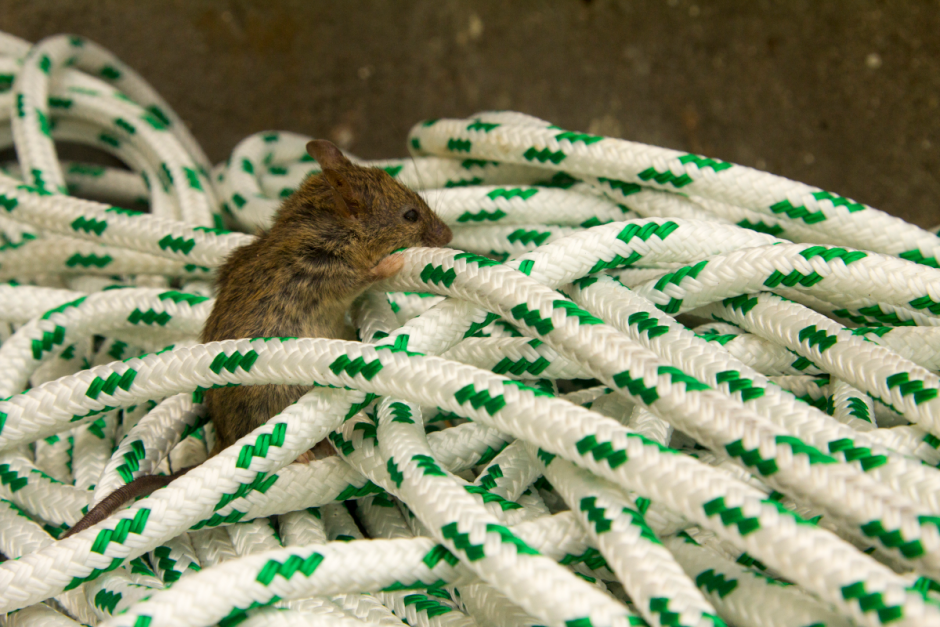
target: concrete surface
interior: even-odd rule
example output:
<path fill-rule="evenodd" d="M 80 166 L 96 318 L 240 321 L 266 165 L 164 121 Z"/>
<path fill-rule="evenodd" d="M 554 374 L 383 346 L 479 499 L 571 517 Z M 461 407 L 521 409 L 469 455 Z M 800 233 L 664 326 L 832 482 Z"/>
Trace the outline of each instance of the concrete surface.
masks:
<path fill-rule="evenodd" d="M 940 6 L 935 0 L 919 2 L 788 0 L 779 1 L 619 0 L 369 0 L 328 2 L 307 0 L 0 0 L 0 28 L 33 41 L 61 32 L 79 33 L 105 46 L 148 78 L 190 125 L 212 159 L 221 161 L 242 136 L 265 129 L 284 129 L 331 138 L 364 157 L 405 156 L 405 136 L 412 123 L 427 117 L 464 116 L 486 108 L 515 109 L 548 119 L 565 128 L 607 134 L 699 153 L 764 169 L 852 197 L 927 227 L 940 222 L 938 167 L 940 163 Z"/>

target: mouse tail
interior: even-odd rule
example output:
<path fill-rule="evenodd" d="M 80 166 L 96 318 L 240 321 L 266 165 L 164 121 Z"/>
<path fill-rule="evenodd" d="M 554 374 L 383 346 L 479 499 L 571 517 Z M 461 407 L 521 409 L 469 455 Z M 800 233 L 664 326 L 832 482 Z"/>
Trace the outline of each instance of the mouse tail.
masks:
<path fill-rule="evenodd" d="M 169 475 L 144 475 L 121 487 L 110 494 L 101 501 L 80 520 L 63 534 L 59 539 L 64 539 L 74 534 L 84 530 L 100 522 L 105 519 L 130 500 L 149 495 L 158 489 L 164 487 L 196 466 L 190 466 L 181 469 Z"/>

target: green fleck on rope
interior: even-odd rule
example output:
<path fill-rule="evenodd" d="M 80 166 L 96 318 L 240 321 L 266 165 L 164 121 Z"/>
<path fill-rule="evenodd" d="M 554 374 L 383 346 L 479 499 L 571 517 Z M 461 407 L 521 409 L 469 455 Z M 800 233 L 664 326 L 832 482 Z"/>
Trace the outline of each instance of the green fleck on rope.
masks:
<path fill-rule="evenodd" d="M 566 131 L 555 136 L 555 141 L 567 141 L 572 144 L 579 142 L 589 145 L 593 144 L 604 139 L 603 137 L 580 133 Z"/>
<path fill-rule="evenodd" d="M 692 178 L 686 173 L 679 175 L 674 174 L 672 171 L 668 170 L 661 172 L 657 171 L 654 167 L 650 167 L 640 172 L 637 176 L 644 182 L 653 181 L 661 185 L 670 184 L 677 188 L 680 188 L 692 183 Z"/>
<path fill-rule="evenodd" d="M 452 138 L 447 141 L 447 150 L 454 152 L 470 152 L 472 144 L 470 140 L 465 140 Z"/>
<path fill-rule="evenodd" d="M 96 376 L 84 394 L 91 399 L 97 399 L 99 395 L 103 392 L 108 395 L 112 395 L 119 388 L 125 391 L 129 390 L 138 372 L 132 369 L 129 369 L 120 375 L 113 371 L 106 380 Z"/>
<path fill-rule="evenodd" d="M 462 405 L 469 402 L 474 411 L 483 408 L 490 415 L 494 414 L 505 406 L 506 402 L 502 395 L 491 396 L 488 390 L 484 390 L 477 392 L 473 384 L 469 384 L 456 392 L 454 397 L 458 404 Z"/>
<path fill-rule="evenodd" d="M 196 244 L 195 240 L 181 237 L 174 237 L 171 235 L 167 235 L 157 242 L 162 250 L 169 250 L 187 255 L 192 251 Z"/>
<path fill-rule="evenodd" d="M 761 528 L 760 522 L 755 518 L 749 518 L 744 515 L 740 507 L 727 507 L 724 501 L 724 497 L 719 497 L 704 504 L 704 511 L 707 517 L 711 517 L 717 515 L 725 526 L 735 525 L 741 535 L 745 536 Z"/>
<path fill-rule="evenodd" d="M 80 216 L 70 224 L 71 228 L 75 231 L 82 231 L 100 236 L 104 233 L 108 226 L 106 221 L 93 218 L 87 219 L 84 217 Z"/>
<path fill-rule="evenodd" d="M 244 354 L 237 351 L 228 356 L 224 353 L 220 353 L 214 358 L 209 367 L 213 373 L 218 374 L 224 369 L 233 374 L 238 367 L 249 373 L 258 356 L 255 351 L 251 350 Z"/>
<path fill-rule="evenodd" d="M 507 214 L 499 209 L 491 211 L 482 210 L 477 212 L 465 212 L 457 218 L 457 222 L 461 223 L 470 222 L 479 222 L 486 221 L 495 222 L 505 217 Z"/>
<path fill-rule="evenodd" d="M 732 592 L 737 587 L 738 583 L 735 579 L 726 578 L 724 574 L 720 573 L 716 573 L 713 569 L 708 569 L 698 574 L 695 579 L 695 585 L 711 594 L 716 594 L 721 598 L 723 598 Z"/>
<path fill-rule="evenodd" d="M 92 267 L 103 268 L 112 262 L 113 258 L 109 255 L 104 255 L 100 256 L 92 254 L 84 255 L 77 253 L 66 259 L 65 265 L 70 268 L 78 266 L 86 268 Z"/>
<path fill-rule="evenodd" d="M 519 243 L 524 245 L 533 244 L 540 247 L 551 235 L 551 231 L 542 231 L 521 229 L 517 229 L 507 236 L 507 240 L 511 243 Z"/>
<path fill-rule="evenodd" d="M 288 558 L 283 562 L 279 562 L 276 560 L 270 560 L 261 568 L 255 580 L 265 586 L 269 585 L 274 581 L 275 577 L 280 576 L 289 581 L 294 575 L 299 574 L 309 578 L 324 560 L 324 556 L 318 553 L 313 553 L 305 559 L 295 555 Z"/>
<path fill-rule="evenodd" d="M 932 400 L 938 396 L 938 390 L 934 388 L 924 388 L 924 382 L 920 380 L 910 380 L 910 373 L 903 372 L 887 377 L 886 382 L 889 390 L 897 387 L 902 397 L 910 395 L 913 395 L 915 404 L 919 405 L 925 402 Z"/>
<path fill-rule="evenodd" d="M 613 469 L 617 468 L 627 461 L 627 455 L 625 450 L 616 450 L 610 442 L 598 442 L 594 435 L 590 435 L 576 442 L 576 448 L 580 455 L 590 455 L 598 462 L 605 461 Z"/>
<path fill-rule="evenodd" d="M 843 597 L 846 601 L 857 600 L 860 608 L 864 613 L 875 611 L 881 623 L 888 623 L 903 617 L 903 609 L 898 606 L 890 606 L 886 604 L 880 592 L 872 593 L 868 593 L 865 586 L 865 583 L 860 581 L 842 588 L 841 593 Z"/>
<path fill-rule="evenodd" d="M 530 161 L 536 161 L 540 163 L 550 162 L 556 165 L 565 159 L 567 155 L 563 152 L 559 151 L 552 151 L 547 148 L 539 150 L 534 147 L 531 147 L 523 153 L 523 157 Z"/>
<path fill-rule="evenodd" d="M 112 592 L 106 589 L 102 589 L 95 595 L 94 600 L 95 606 L 110 615 L 113 615 L 116 606 L 123 598 L 122 594 L 116 592 Z"/>
<path fill-rule="evenodd" d="M 137 511 L 132 519 L 123 519 L 118 522 L 114 530 L 106 529 L 100 531 L 97 536 L 90 550 L 95 553 L 104 554 L 108 546 L 112 542 L 122 545 L 130 533 L 141 534 L 146 526 L 147 521 L 150 513 L 150 509 L 142 508 Z"/>
<path fill-rule="evenodd" d="M 768 225 L 764 221 L 760 220 L 753 222 L 745 219 L 737 222 L 737 226 L 758 232 L 768 234 L 776 237 L 784 233 L 784 228 L 777 224 Z"/>

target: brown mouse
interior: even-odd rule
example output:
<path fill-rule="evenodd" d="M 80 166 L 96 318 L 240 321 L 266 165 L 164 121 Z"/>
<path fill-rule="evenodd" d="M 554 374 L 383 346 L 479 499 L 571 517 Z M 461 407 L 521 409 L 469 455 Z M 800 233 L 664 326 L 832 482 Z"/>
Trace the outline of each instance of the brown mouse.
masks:
<path fill-rule="evenodd" d="M 344 317 L 352 302 L 374 282 L 395 275 L 404 262 L 391 252 L 408 246 L 441 246 L 451 241 L 451 231 L 415 192 L 405 187 L 382 170 L 358 166 L 350 162 L 331 142 L 316 139 L 307 144 L 307 152 L 319 162 L 323 174 L 308 177 L 297 191 L 283 202 L 269 231 L 261 233 L 255 241 L 232 252 L 218 272 L 216 301 L 202 333 L 202 342 L 259 337 L 318 337 L 351 339 Z M 274 384 L 217 388 L 205 392 L 204 401 L 218 436 L 212 455 L 217 454 L 303 396 L 311 387 Z M 128 500 L 151 493 L 188 471 L 189 467 L 167 476 L 142 476 L 106 497 L 62 537 L 70 535 L 100 522 Z"/>

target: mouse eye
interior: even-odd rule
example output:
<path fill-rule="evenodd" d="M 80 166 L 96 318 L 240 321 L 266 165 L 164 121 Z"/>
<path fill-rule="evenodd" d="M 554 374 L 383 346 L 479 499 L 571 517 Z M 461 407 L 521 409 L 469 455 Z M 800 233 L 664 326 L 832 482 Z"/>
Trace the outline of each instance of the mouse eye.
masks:
<path fill-rule="evenodd" d="M 419 213 L 413 208 L 406 211 L 403 215 L 404 219 L 409 222 L 417 222 L 419 219 Z"/>

